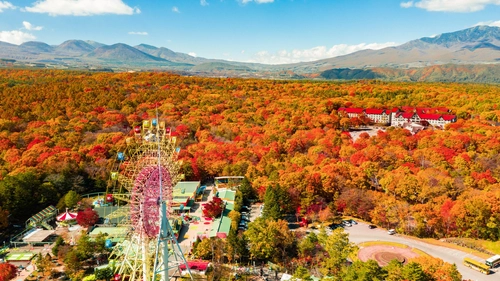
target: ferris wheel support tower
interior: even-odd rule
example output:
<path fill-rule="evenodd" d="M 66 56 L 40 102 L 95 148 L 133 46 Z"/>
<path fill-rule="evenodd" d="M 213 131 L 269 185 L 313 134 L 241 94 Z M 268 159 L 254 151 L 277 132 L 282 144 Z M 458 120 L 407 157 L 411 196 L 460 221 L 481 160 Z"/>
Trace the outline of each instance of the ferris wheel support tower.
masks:
<path fill-rule="evenodd" d="M 144 125 L 134 128 L 135 138 L 127 140 L 127 153 L 119 152 L 118 156 L 119 164 L 110 177 L 115 180 L 114 195 L 117 199 L 127 202 L 128 214 L 130 221 L 130 231 L 128 237 L 120 246 L 115 248 L 112 254 L 118 261 L 117 275 L 130 281 L 147 280 L 156 281 L 159 276 L 164 281 L 169 281 L 172 276 L 181 276 L 180 265 L 184 263 L 192 280 L 187 262 L 179 245 L 171 224 L 168 218 L 174 218 L 172 205 L 173 201 L 173 188 L 183 176 L 178 173 L 181 163 L 176 159 L 181 148 L 175 147 L 176 137 L 171 137 L 169 128 L 165 128 L 165 123 L 154 119 L 142 121 Z"/>

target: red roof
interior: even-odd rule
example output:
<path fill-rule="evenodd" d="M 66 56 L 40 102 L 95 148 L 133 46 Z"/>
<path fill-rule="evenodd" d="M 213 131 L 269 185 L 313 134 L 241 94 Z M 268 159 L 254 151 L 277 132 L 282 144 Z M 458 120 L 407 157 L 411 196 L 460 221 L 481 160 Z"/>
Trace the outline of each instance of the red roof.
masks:
<path fill-rule="evenodd" d="M 206 271 L 207 267 L 208 269 L 209 262 L 199 261 L 188 261 L 187 264 L 190 270 Z M 180 264 L 179 267 L 182 270 L 186 270 L 186 265 L 184 264 Z"/>
<path fill-rule="evenodd" d="M 457 117 L 454 115 L 442 115 L 442 118 L 445 120 L 450 121 L 455 119 Z"/>
<path fill-rule="evenodd" d="M 377 109 L 367 108 L 365 111 L 366 114 L 383 114 L 385 110 L 383 109 Z"/>
<path fill-rule="evenodd" d="M 413 117 L 414 113 L 412 112 L 403 112 L 398 115 L 401 116 L 404 118 L 409 119 Z"/>
<path fill-rule="evenodd" d="M 440 114 L 419 114 L 419 116 L 421 119 L 434 120 L 438 120 L 441 116 Z"/>

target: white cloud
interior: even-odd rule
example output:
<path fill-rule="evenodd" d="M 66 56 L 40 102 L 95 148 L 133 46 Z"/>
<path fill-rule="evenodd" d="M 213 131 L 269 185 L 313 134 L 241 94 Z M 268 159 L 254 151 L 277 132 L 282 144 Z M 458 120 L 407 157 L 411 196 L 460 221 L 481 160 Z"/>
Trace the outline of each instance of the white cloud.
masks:
<path fill-rule="evenodd" d="M 493 26 L 500 27 L 500 20 L 498 21 L 494 21 L 480 22 L 474 25 L 475 26 L 484 26 L 482 25 Z"/>
<path fill-rule="evenodd" d="M 35 36 L 29 33 L 17 30 L 12 30 L 14 31 L 0 31 L 0 41 L 6 42 L 19 45 L 27 41 L 35 40 L 36 38 Z"/>
<path fill-rule="evenodd" d="M 200 4 L 203 6 L 207 6 L 210 4 L 205 0 L 200 0 Z"/>
<path fill-rule="evenodd" d="M 413 1 L 409 1 L 407 2 L 402 2 L 401 1 L 400 6 L 404 8 L 409 8 L 413 6 L 414 5 Z"/>
<path fill-rule="evenodd" d="M 4 1 L 0 1 L 0 13 L 4 11 L 2 10 L 11 9 L 15 9 L 15 5 L 14 7 L 10 2 Z"/>
<path fill-rule="evenodd" d="M 173 7 L 172 8 L 172 12 L 179 13 L 180 13 L 179 9 L 175 6 Z"/>
<path fill-rule="evenodd" d="M 43 29 L 43 27 L 41 26 L 34 26 L 30 23 L 26 21 L 23 21 L 24 28 L 27 30 L 31 30 L 38 31 Z"/>
<path fill-rule="evenodd" d="M 87 16 L 109 14 L 130 15 L 140 13 L 139 9 L 135 7 L 133 8 L 127 5 L 121 0 L 39 0 L 31 7 L 25 7 L 25 11 L 36 13 L 47 13 L 52 16 L 64 15 L 83 16 Z"/>
<path fill-rule="evenodd" d="M 197 54 L 193 52 L 190 52 L 187 54 L 193 57 L 197 57 Z"/>
<path fill-rule="evenodd" d="M 411 4 L 416 7 L 429 11 L 448 12 L 474 12 L 482 10 L 488 5 L 500 5 L 500 0 L 421 0 L 417 2 Z"/>
<path fill-rule="evenodd" d="M 258 52 L 249 62 L 253 62 L 269 64 L 284 64 L 302 62 L 313 61 L 328 58 L 349 54 L 358 51 L 366 49 L 381 49 L 387 47 L 396 46 L 397 44 L 393 42 L 388 42 L 386 43 L 371 43 L 369 44 L 363 43 L 355 45 L 349 45 L 345 44 L 335 45 L 328 49 L 326 46 L 318 46 L 310 49 L 300 50 L 295 49 L 291 51 L 283 50 L 274 53 L 270 53 L 267 51 Z"/>
<path fill-rule="evenodd" d="M 148 34 L 148 32 L 139 32 L 131 31 L 129 32 L 128 33 L 128 34 L 133 35 L 140 35 L 147 36 Z"/>

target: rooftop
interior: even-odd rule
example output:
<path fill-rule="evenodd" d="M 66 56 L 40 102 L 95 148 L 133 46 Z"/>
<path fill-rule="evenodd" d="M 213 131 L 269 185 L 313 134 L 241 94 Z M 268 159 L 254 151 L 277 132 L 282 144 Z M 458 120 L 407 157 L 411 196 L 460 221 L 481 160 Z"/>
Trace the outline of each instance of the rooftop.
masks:
<path fill-rule="evenodd" d="M 177 197 L 187 197 L 194 196 L 200 186 L 200 181 L 183 181 L 177 183 L 173 190 L 173 194 L 174 198 Z"/>
<path fill-rule="evenodd" d="M 226 189 L 219 189 L 217 193 L 218 193 L 218 197 L 226 201 L 234 201 L 235 199 L 236 193 L 237 192 L 232 190 Z"/>

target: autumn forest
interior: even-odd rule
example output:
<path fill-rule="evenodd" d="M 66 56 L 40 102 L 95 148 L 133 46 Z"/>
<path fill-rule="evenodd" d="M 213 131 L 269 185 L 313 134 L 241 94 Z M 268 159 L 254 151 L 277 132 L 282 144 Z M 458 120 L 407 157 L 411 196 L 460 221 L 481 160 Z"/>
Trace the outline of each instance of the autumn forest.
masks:
<path fill-rule="evenodd" d="M 444 83 L 409 83 L 370 81 L 342 82 L 308 81 L 277 81 L 250 79 L 184 77 L 166 73 L 106 73 L 16 70 L 0 70 L 0 212 L 11 215 L 11 221 L 23 222 L 30 216 L 51 204 L 56 206 L 71 189 L 81 194 L 106 190 L 111 165 L 133 128 L 144 120 L 154 118 L 156 109 L 180 141 L 182 168 L 187 180 L 202 180 L 215 176 L 243 175 L 248 179 L 257 197 L 263 200 L 267 188 L 284 190 L 289 198 L 286 209 L 291 215 L 297 213 L 320 222 L 326 214 L 342 213 L 419 237 L 469 237 L 497 241 L 500 237 L 500 138 L 499 121 L 500 85 Z M 389 108 L 398 106 L 448 107 L 459 119 L 442 130 L 425 130 L 413 135 L 404 129 L 388 127 L 371 136 L 364 132 L 354 140 L 349 130 L 358 130 L 347 117 L 337 112 L 340 107 Z"/>

